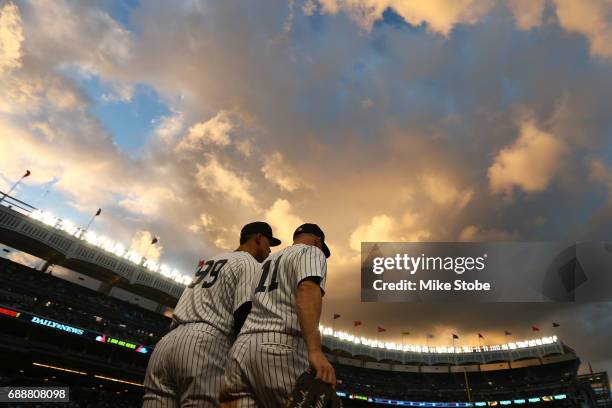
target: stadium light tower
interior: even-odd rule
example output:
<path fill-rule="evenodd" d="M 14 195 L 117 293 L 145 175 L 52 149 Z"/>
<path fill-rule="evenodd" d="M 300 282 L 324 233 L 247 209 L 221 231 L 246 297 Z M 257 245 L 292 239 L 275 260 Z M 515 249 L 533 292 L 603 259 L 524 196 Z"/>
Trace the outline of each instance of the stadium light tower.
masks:
<path fill-rule="evenodd" d="M 148 254 L 149 250 L 151 247 L 152 246 L 158 242 L 158 238 L 155 236 L 154 236 L 151 242 L 147 248 L 147 249 L 144 256 L 143 255 L 143 259 L 146 259 L 146 257 Z"/>
<path fill-rule="evenodd" d="M 85 229 L 82 230 L 80 235 L 79 238 L 82 238 L 85 234 L 93 222 L 95 218 L 101 214 L 101 208 L 99 208 L 95 214 L 92 217 L 85 228 Z"/>
<path fill-rule="evenodd" d="M 30 170 L 26 170 L 25 174 L 16 182 L 13 185 L 9 190 L 8 192 L 4 193 L 0 199 L 0 203 L 18 186 L 23 179 L 31 175 L 31 174 Z"/>

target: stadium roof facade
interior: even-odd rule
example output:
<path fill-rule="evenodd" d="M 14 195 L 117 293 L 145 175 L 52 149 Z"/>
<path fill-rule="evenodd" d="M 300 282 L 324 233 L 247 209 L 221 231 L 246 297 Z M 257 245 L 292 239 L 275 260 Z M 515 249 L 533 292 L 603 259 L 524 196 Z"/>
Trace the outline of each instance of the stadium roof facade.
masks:
<path fill-rule="evenodd" d="M 185 284 L 189 283 L 187 278 L 174 269 L 149 261 L 117 244 L 111 244 L 108 239 L 96 236 L 93 232 L 77 227 L 72 223 L 52 216 L 11 197 L 7 197 L 0 206 L 0 242 L 14 248 L 61 266 L 78 271 L 94 278 L 128 290 L 132 292 L 155 300 L 163 304 L 173 307 L 184 290 Z"/>
<path fill-rule="evenodd" d="M 320 326 L 323 346 L 331 353 L 353 359 L 361 365 L 362 361 L 377 362 L 373 368 L 388 369 L 395 365 L 401 364 L 413 366 L 461 366 L 461 370 L 480 370 L 479 365 L 496 364 L 505 369 L 515 366 L 524 366 L 524 361 L 535 360 L 540 364 L 544 361 L 562 361 L 576 359 L 575 353 L 555 336 L 505 343 L 506 344 L 452 347 L 403 344 L 384 342 L 356 336 L 340 331 L 333 331 L 329 327 Z M 351 365 L 351 361 L 343 361 L 343 363 Z"/>

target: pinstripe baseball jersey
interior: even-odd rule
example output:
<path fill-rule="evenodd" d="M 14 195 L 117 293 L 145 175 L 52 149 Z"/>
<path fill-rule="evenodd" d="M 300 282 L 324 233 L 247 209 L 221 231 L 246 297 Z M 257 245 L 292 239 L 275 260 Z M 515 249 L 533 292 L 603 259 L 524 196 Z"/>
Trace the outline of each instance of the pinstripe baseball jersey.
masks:
<path fill-rule="evenodd" d="M 200 322 L 207 323 L 224 334 L 230 335 L 232 331 L 234 322 L 233 314 L 242 304 L 251 300 L 253 282 L 259 278 L 260 265 L 249 252 L 239 251 L 217 255 L 203 264 L 196 272 L 194 281 L 184 290 L 174 310 L 173 320 L 177 323 L 189 323 Z"/>
<path fill-rule="evenodd" d="M 260 276 L 253 281 L 252 308 L 242 328 L 240 335 L 251 333 L 268 332 L 276 332 L 291 335 L 300 335 L 301 331 L 295 306 L 295 300 L 298 284 L 304 279 L 310 277 L 320 277 L 320 286 L 323 291 L 325 286 L 327 267 L 326 257 L 318 247 L 304 244 L 295 244 L 270 255 L 261 266 Z"/>

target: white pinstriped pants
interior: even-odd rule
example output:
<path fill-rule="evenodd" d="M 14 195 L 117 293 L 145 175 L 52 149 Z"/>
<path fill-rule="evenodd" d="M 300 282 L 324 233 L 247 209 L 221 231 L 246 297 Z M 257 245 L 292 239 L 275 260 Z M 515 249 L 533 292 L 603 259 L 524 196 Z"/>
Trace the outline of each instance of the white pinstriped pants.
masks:
<path fill-rule="evenodd" d="M 221 390 L 221 402 L 236 401 L 236 407 L 243 407 L 284 408 L 298 378 L 309 366 L 305 344 L 301 336 L 293 336 L 282 333 L 267 332 L 265 333 L 241 334 L 232 347 L 224 377 L 224 383 Z"/>
<path fill-rule="evenodd" d="M 222 383 L 222 378 L 231 344 L 228 338 L 220 332 L 205 323 L 190 323 L 180 325 L 165 336 L 158 342 L 153 352 L 148 365 L 144 382 L 145 392 L 143 408 L 170 408 L 219 407 L 218 397 Z"/>

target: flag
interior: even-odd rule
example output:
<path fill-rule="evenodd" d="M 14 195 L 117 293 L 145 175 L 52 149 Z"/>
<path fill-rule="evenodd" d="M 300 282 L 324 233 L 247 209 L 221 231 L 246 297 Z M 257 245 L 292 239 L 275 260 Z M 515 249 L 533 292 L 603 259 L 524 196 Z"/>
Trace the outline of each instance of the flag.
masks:
<path fill-rule="evenodd" d="M 480 333 L 478 333 L 478 337 L 481 339 L 484 339 L 484 336 Z"/>
<path fill-rule="evenodd" d="M 96 213 L 95 216 L 99 216 L 101 213 L 101 208 L 99 208 Z"/>
<path fill-rule="evenodd" d="M 334 320 L 339 318 L 342 316 L 339 314 L 333 314 L 333 318 Z"/>
<path fill-rule="evenodd" d="M 200 259 L 198 262 L 198 266 L 197 264 L 198 269 L 202 268 L 203 267 L 205 262 L 204 259 Z"/>
<path fill-rule="evenodd" d="M 427 338 L 429 339 L 433 339 L 434 337 L 434 335 L 432 334 L 427 334 Z"/>
<path fill-rule="evenodd" d="M 23 178 L 30 176 L 31 173 L 30 170 L 26 170 L 25 174 L 24 174 Z"/>
<path fill-rule="evenodd" d="M 378 329 L 379 334 L 381 332 L 385 332 L 386 330 L 386 329 L 379 326 Z"/>
<path fill-rule="evenodd" d="M 555 328 L 560 326 L 561 325 L 555 322 L 553 322 L 552 325 L 554 328 Z"/>
<path fill-rule="evenodd" d="M 505 331 L 505 336 L 509 336 L 513 334 L 512 333 L 508 331 Z"/>
<path fill-rule="evenodd" d="M 406 336 L 411 334 L 409 333 L 411 332 L 406 331 L 408 332 L 402 332 L 403 337 L 405 334 Z"/>
<path fill-rule="evenodd" d="M 589 370 L 591 375 L 593 375 L 593 370 L 590 362 L 588 362 L 588 364 Z"/>
<path fill-rule="evenodd" d="M 540 330 L 539 327 L 535 326 L 532 326 L 532 331 L 538 331 Z"/>
<path fill-rule="evenodd" d="M 459 339 L 459 336 L 453 333 L 452 336 L 453 340 L 458 339 Z"/>
<path fill-rule="evenodd" d="M 354 326 L 357 327 L 362 325 L 362 321 L 358 320 L 357 320 L 355 321 L 354 322 Z"/>
<path fill-rule="evenodd" d="M 156 237 L 154 237 L 151 242 L 151 246 L 152 245 L 158 242 L 158 238 Z"/>

